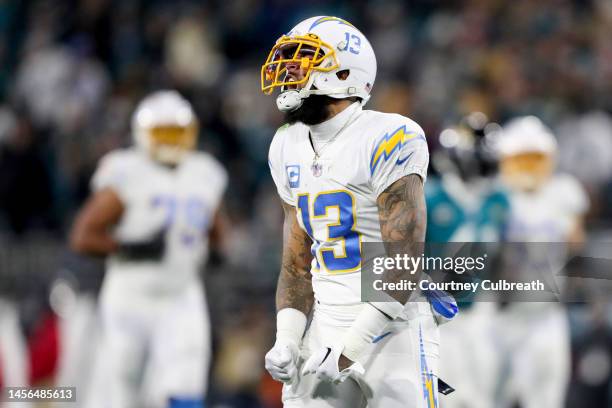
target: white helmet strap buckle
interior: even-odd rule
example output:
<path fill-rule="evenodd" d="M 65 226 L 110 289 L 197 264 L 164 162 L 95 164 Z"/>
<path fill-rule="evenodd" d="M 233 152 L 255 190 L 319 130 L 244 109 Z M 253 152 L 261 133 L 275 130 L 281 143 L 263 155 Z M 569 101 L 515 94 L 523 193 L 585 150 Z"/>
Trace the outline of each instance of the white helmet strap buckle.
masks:
<path fill-rule="evenodd" d="M 278 109 L 282 112 L 286 112 L 293 111 L 299 108 L 303 103 L 304 97 L 301 96 L 301 91 L 293 90 L 287 90 L 280 93 L 277 98 L 276 101 Z"/>
<path fill-rule="evenodd" d="M 315 89 L 311 90 L 306 88 L 299 90 L 287 90 L 280 93 L 276 100 L 278 109 L 283 112 L 293 111 L 299 108 L 303 104 L 303 100 L 312 95 L 353 95 L 357 94 L 357 88 L 352 86 L 345 88 L 336 88 L 323 90 Z M 370 97 L 366 98 L 363 98 L 362 103 L 363 105 Z"/>

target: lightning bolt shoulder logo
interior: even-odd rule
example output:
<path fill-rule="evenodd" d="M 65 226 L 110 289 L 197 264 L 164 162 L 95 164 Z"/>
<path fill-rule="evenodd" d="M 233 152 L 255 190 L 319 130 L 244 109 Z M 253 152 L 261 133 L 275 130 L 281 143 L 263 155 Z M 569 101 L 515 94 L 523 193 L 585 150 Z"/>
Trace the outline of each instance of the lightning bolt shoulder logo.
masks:
<path fill-rule="evenodd" d="M 371 156 L 370 165 L 371 174 L 373 174 L 380 162 L 388 160 L 395 151 L 401 151 L 404 146 L 413 141 L 418 140 L 426 140 L 423 134 L 407 130 L 406 125 L 403 125 L 393 131 L 385 134 L 377 143 Z M 404 163 L 412 154 L 411 152 L 408 156 L 397 160 L 397 164 L 400 165 Z"/>

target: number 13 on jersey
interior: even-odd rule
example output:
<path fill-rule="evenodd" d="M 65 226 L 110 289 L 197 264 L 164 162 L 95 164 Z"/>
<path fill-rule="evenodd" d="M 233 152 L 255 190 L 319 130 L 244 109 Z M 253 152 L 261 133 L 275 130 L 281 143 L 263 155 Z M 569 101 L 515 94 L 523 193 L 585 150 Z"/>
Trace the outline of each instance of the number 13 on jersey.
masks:
<path fill-rule="evenodd" d="M 311 200 L 310 194 L 299 194 L 297 204 L 299 213 L 306 231 L 313 240 L 312 253 L 316 260 L 317 269 L 324 268 L 331 273 L 348 273 L 358 270 L 361 266 L 360 234 L 355 230 L 356 213 L 355 200 L 349 192 L 342 190 L 320 192 Z M 326 219 L 333 217 L 332 221 L 324 224 L 317 222 Z M 333 208 L 337 209 L 336 216 L 329 210 Z M 315 224 L 315 230 L 313 230 L 313 224 Z"/>

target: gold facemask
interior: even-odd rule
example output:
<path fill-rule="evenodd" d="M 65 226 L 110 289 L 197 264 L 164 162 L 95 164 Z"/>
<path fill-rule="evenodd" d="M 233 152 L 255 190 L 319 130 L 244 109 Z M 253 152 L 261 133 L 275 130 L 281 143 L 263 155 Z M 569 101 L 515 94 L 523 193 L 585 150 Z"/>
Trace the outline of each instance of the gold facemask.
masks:
<path fill-rule="evenodd" d="M 272 93 L 275 88 L 289 86 L 297 86 L 305 84 L 309 79 L 313 71 L 328 72 L 338 68 L 339 64 L 336 57 L 336 53 L 332 46 L 322 41 L 317 35 L 311 33 L 301 36 L 283 36 L 279 39 L 271 50 L 266 60 L 261 69 L 261 88 L 263 93 L 268 95 Z M 298 63 L 301 69 L 306 71 L 301 79 L 297 80 L 287 79 L 286 63 Z M 311 57 L 302 56 L 306 50 L 313 56 Z"/>
<path fill-rule="evenodd" d="M 500 165 L 501 174 L 504 179 L 511 187 L 528 191 L 535 190 L 545 183 L 553 172 L 554 168 L 554 158 L 547 154 L 532 152 L 534 153 L 524 153 L 502 158 Z"/>
<path fill-rule="evenodd" d="M 197 135 L 197 125 L 193 123 L 187 126 L 176 126 L 172 125 L 164 126 L 156 126 L 146 130 L 149 134 L 150 139 L 153 146 L 169 146 L 181 148 L 187 150 L 194 148 L 195 146 Z"/>

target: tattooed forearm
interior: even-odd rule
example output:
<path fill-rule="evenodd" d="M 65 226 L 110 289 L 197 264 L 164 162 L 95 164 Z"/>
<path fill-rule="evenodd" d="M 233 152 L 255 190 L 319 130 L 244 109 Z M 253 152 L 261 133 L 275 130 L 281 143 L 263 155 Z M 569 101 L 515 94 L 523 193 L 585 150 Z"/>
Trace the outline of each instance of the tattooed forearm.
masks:
<path fill-rule="evenodd" d="M 283 203 L 285 213 L 284 232 L 283 231 L 284 241 L 281 270 L 278 282 L 276 296 L 276 302 L 277 310 L 290 307 L 297 309 L 308 315 L 313 305 L 314 298 L 311 280 L 311 275 L 309 271 L 312 258 L 310 250 L 311 241 L 307 234 L 300 228 L 296 217 L 295 208 L 287 204 Z"/>
<path fill-rule="evenodd" d="M 377 199 L 382 239 L 383 239 L 388 256 L 393 257 L 398 254 L 412 256 L 420 256 L 422 252 L 426 229 L 426 209 L 422 178 L 414 173 L 396 181 L 383 192 Z M 418 280 L 421 271 L 411 274 L 405 270 L 388 270 L 383 277 L 386 282 L 397 282 L 403 279 Z M 393 298 L 403 303 L 408 300 L 410 294 L 406 291 L 388 292 Z"/>

